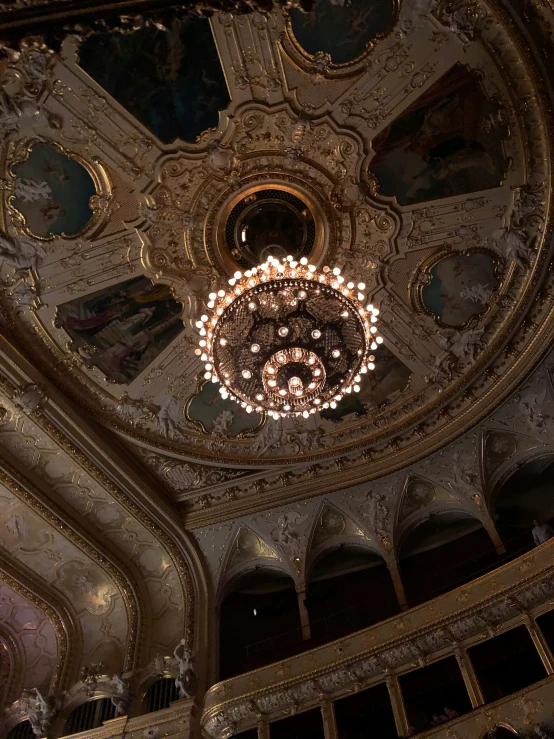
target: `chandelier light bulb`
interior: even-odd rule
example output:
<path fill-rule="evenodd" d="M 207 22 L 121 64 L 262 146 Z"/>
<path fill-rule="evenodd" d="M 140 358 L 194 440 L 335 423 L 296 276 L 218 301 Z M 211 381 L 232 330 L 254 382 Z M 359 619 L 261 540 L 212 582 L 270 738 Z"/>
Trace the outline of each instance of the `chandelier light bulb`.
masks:
<path fill-rule="evenodd" d="M 360 392 L 362 379 L 375 365 L 375 357 L 370 354 L 384 341 L 377 334 L 377 311 L 371 303 L 365 308 L 364 283 L 347 285 L 339 267 L 318 269 L 303 256 L 299 261 L 290 256 L 283 260 L 269 256 L 265 262 L 242 273 L 238 270 L 229 281 L 229 289 L 211 293 L 207 311 L 195 325 L 201 337 L 198 352 L 205 366 L 204 378 L 223 385 L 219 390 L 221 397 L 238 403 L 248 412 L 266 413 L 272 419 L 294 416 L 306 419 L 319 410 L 336 407 L 345 394 Z"/>

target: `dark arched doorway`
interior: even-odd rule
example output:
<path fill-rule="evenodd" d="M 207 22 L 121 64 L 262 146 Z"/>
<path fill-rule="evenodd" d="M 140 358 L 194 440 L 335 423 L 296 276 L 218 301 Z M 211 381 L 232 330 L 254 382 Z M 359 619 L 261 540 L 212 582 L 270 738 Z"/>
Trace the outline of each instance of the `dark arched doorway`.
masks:
<path fill-rule="evenodd" d="M 489 535 L 480 521 L 463 512 L 455 511 L 448 511 L 429 516 L 410 531 L 402 543 L 400 550 L 400 573 L 408 601 L 412 605 L 423 602 L 448 591 L 483 574 L 497 561 L 497 554 Z"/>
<path fill-rule="evenodd" d="M 298 652 L 302 649 L 302 637 L 297 595 L 293 579 L 286 573 L 280 570 L 260 567 L 241 576 L 233 582 L 220 607 L 220 679 L 225 679 L 249 670 L 280 660 Z"/>
<path fill-rule="evenodd" d="M 381 621 L 399 612 L 399 607 L 390 573 L 384 560 L 380 555 L 368 548 L 349 544 L 345 544 L 326 552 L 314 562 L 308 578 L 306 604 L 308 608 L 312 641 L 316 643 L 331 640 Z"/>
<path fill-rule="evenodd" d="M 554 468 L 554 459 L 550 456 L 529 461 L 517 469 L 495 492 L 493 499 L 493 505 L 498 531 L 510 552 L 519 552 L 534 546 L 532 532 L 534 519 L 552 524 L 554 520 L 554 486 L 553 482 Z"/>

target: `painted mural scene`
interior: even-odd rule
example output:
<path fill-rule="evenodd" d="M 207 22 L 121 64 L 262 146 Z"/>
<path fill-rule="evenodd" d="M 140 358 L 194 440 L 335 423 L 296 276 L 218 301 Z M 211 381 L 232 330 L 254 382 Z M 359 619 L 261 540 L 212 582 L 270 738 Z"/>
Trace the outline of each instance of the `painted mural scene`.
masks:
<path fill-rule="evenodd" d="M 217 385 L 211 382 L 202 381 L 200 389 L 186 402 L 185 411 L 187 418 L 200 428 L 204 433 L 227 438 L 234 438 L 250 434 L 260 427 L 264 419 L 263 415 L 256 413 L 248 413 L 238 404 L 229 399 L 222 398 Z"/>
<path fill-rule="evenodd" d="M 380 194 L 394 198 L 403 206 L 475 192 L 499 186 L 504 178 L 507 166 L 499 133 L 491 124 L 490 119 L 495 108 L 484 93 L 479 74 L 460 65 L 456 65 L 383 131 L 375 139 L 372 144 L 375 154 L 369 165 L 370 172 L 376 177 Z"/>
<path fill-rule="evenodd" d="M 431 270 L 427 277 L 428 283 L 423 286 L 421 292 L 421 299 L 424 307 L 445 325 L 459 328 L 465 326 L 468 322 L 484 313 L 488 308 L 491 298 L 499 286 L 499 279 L 496 274 L 496 260 L 491 254 L 482 252 L 469 252 L 450 256 L 438 262 Z"/>
<path fill-rule="evenodd" d="M 230 98 L 210 26 L 209 20 L 200 18 L 174 19 L 170 28 L 166 30 L 152 26 L 127 34 L 104 34 L 94 35 L 84 41 L 80 49 L 80 65 L 90 76 L 163 143 L 170 143 L 178 139 L 193 143 L 202 132 L 218 125 L 219 112 L 228 105 Z"/>
<path fill-rule="evenodd" d="M 93 178 L 84 166 L 52 145 L 41 143 L 34 143 L 26 160 L 13 166 L 13 172 L 16 178 L 15 187 L 15 196 L 11 204 L 24 217 L 26 226 L 32 234 L 44 238 L 60 235 L 72 236 L 81 232 L 87 225 L 94 214 L 90 206 L 90 198 L 97 194 Z"/>
<path fill-rule="evenodd" d="M 407 388 L 412 372 L 387 346 L 383 345 L 375 352 L 375 369 L 366 375 L 360 392 L 347 394 L 338 404 L 336 409 L 327 409 L 321 412 L 322 418 L 336 422 L 362 417 Z"/>
<path fill-rule="evenodd" d="M 139 277 L 110 287 L 93 294 L 64 304 L 58 308 L 57 322 L 70 336 L 77 351 L 100 369 L 112 382 L 124 384 L 131 383 L 183 331 L 183 324 L 181 319 L 182 305 L 173 298 L 168 285 L 154 285 L 148 278 Z"/>
<path fill-rule="evenodd" d="M 395 15 L 395 0 L 316 0 L 311 11 L 307 13 L 294 9 L 291 13 L 292 30 L 297 41 L 304 50 L 312 55 L 322 52 L 329 54 L 333 63 L 342 64 L 352 61 L 364 52 L 371 41 L 392 26 Z"/>

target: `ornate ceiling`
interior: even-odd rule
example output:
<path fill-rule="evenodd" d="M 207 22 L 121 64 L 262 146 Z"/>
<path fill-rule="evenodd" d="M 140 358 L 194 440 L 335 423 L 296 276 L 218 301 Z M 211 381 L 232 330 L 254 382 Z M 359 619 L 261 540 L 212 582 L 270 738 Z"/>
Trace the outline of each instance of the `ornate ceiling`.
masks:
<path fill-rule="evenodd" d="M 183 633 L 200 642 L 191 625 L 199 597 L 207 597 L 198 548 L 213 592 L 243 564 L 242 550 L 282 561 L 298 581 L 337 517 L 348 536 L 364 538 L 391 563 L 401 538 L 431 509 L 467 511 L 495 533 L 488 504 L 495 486 L 515 458 L 549 453 L 550 364 L 536 370 L 554 331 L 551 249 L 551 132 L 549 79 L 517 14 L 500 0 L 353 0 L 349 3 L 318 0 L 310 14 L 276 8 L 271 13 L 205 18 L 176 16 L 165 25 L 145 23 L 134 33 L 69 34 L 58 53 L 32 38 L 2 59 L 0 249 L 2 344 L 2 507 L 6 512 L 0 542 L 2 630 L 3 671 L 23 658 L 27 671 L 7 683 L 7 703 L 31 682 L 69 687 L 77 680 L 79 665 L 102 661 L 113 671 L 143 668 L 159 653 L 169 654 Z M 276 233 L 317 265 L 339 266 L 348 281 L 364 282 L 369 299 L 380 308 L 379 329 L 385 340 L 359 394 L 312 418 L 275 420 L 245 412 L 204 379 L 195 323 L 212 291 L 224 288 L 234 272 L 261 257 Z M 527 18 L 550 20 L 547 1 L 525 6 Z M 535 369 L 535 374 L 518 396 L 509 397 Z"/>

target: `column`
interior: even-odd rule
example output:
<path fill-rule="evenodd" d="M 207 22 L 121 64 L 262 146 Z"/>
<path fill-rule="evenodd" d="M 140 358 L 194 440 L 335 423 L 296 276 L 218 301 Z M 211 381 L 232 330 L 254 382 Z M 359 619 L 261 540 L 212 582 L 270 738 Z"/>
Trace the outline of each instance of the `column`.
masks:
<path fill-rule="evenodd" d="M 322 719 L 323 717 L 324 735 L 325 739 L 337 739 L 338 736 L 336 724 L 335 720 L 334 707 L 332 703 L 328 701 L 324 701 L 321 705 Z"/>
<path fill-rule="evenodd" d="M 506 549 L 491 518 L 487 516 L 483 521 L 483 524 L 489 535 L 498 555 L 506 553 Z"/>
<path fill-rule="evenodd" d="M 539 626 L 536 622 L 533 616 L 527 615 L 525 620 L 525 624 L 542 661 L 548 675 L 554 674 L 554 659 L 550 648 Z"/>
<path fill-rule="evenodd" d="M 296 589 L 297 595 L 301 626 L 303 640 L 309 640 L 311 637 L 309 614 L 305 602 L 306 594 L 305 589 L 305 585 L 301 584 L 302 585 L 296 585 Z"/>
<path fill-rule="evenodd" d="M 402 610 L 406 610 L 409 608 L 407 600 L 397 564 L 395 560 L 388 560 L 387 563 L 399 605 Z"/>
<path fill-rule="evenodd" d="M 258 739 L 270 739 L 270 732 L 269 725 L 266 721 L 262 721 L 258 726 Z"/>
<path fill-rule="evenodd" d="M 393 711 L 396 727 L 399 737 L 408 737 L 410 733 L 408 720 L 402 695 L 397 677 L 388 675 L 386 682 Z"/>
<path fill-rule="evenodd" d="M 470 698 L 472 708 L 476 708 L 485 704 L 485 702 L 477 676 L 475 672 L 469 655 L 465 649 L 459 647 L 454 651 L 463 678 L 466 689 Z"/>

